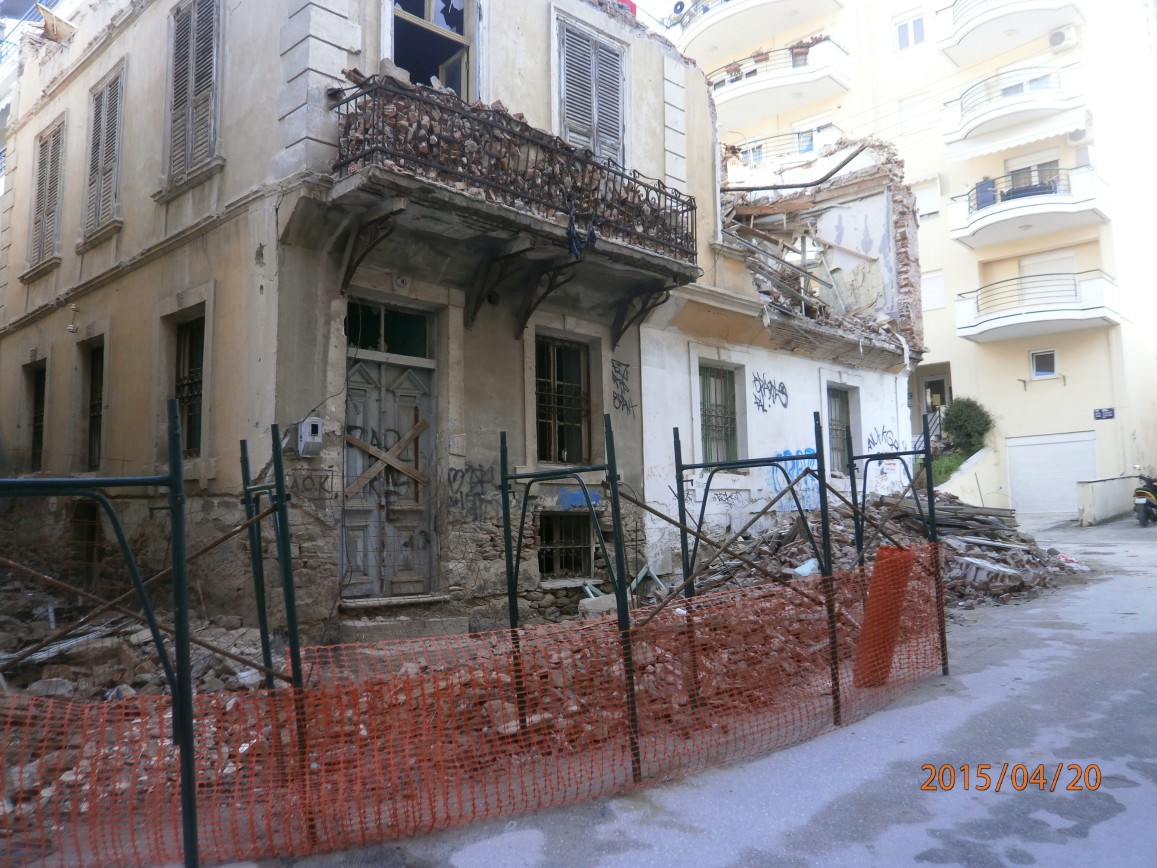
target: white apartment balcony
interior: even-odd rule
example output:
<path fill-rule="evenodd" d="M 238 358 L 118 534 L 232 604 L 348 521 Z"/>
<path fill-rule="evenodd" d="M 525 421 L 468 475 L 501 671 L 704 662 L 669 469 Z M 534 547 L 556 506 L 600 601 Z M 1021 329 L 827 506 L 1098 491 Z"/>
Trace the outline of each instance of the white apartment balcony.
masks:
<path fill-rule="evenodd" d="M 820 127 L 764 137 L 747 141 L 738 146 L 740 164 L 729 167 L 729 184 L 759 184 L 757 177 L 780 169 L 805 163 L 813 159 L 826 148 L 838 141 L 843 135 L 842 129 L 830 124 L 825 124 Z"/>
<path fill-rule="evenodd" d="M 703 0 L 697 2 L 691 1 L 679 16 L 669 34 L 683 53 L 696 60 L 702 69 L 713 68 L 750 49 L 754 40 L 797 28 L 809 21 L 822 19 L 841 9 L 844 4 L 839 0 Z"/>
<path fill-rule="evenodd" d="M 711 72 L 707 77 L 714 94 L 719 124 L 723 127 L 737 129 L 749 124 L 753 118 L 766 118 L 850 91 L 849 57 L 844 49 L 828 38 L 813 45 L 753 54 Z"/>
<path fill-rule="evenodd" d="M 1104 182 L 1090 169 L 1077 170 L 1041 167 L 981 181 L 967 194 L 954 198 L 950 205 L 949 233 L 952 238 L 973 249 L 1104 222 L 1109 220 Z"/>
<path fill-rule="evenodd" d="M 950 160 L 966 159 L 1083 128 L 1088 124 L 1081 68 L 1077 65 L 1062 68 L 1029 67 L 1005 71 L 981 80 L 968 87 L 948 110 L 952 113 L 945 135 Z"/>
<path fill-rule="evenodd" d="M 984 343 L 1115 325 L 1121 322 L 1118 288 L 1112 278 L 1098 270 L 1084 272 L 1035 275 L 1003 280 L 960 295 L 956 302 L 957 336 L 979 343 Z"/>
<path fill-rule="evenodd" d="M 1081 15 L 1074 4 L 1065 0 L 956 0 L 950 5 L 938 11 L 936 21 L 938 47 L 959 66 L 964 67 L 984 59 L 997 56 L 1012 48 L 1047 35 L 1054 50 L 1062 50 L 1073 45 L 1074 35 L 1063 29 L 1082 21 Z"/>

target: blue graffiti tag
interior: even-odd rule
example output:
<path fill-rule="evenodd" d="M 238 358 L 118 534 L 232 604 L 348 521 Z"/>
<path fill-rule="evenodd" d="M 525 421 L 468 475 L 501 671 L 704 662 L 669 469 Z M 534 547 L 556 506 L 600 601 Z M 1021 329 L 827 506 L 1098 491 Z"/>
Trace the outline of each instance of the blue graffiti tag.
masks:
<path fill-rule="evenodd" d="M 564 510 L 579 510 L 587 508 L 587 503 L 581 488 L 575 487 L 567 487 L 560 490 L 558 496 L 558 508 Z M 596 490 L 590 490 L 590 499 L 593 506 L 597 507 L 601 501 L 601 496 Z"/>
<path fill-rule="evenodd" d="M 815 448 L 809 447 L 801 450 L 785 450 L 772 456 L 778 458 L 794 458 L 795 460 L 779 463 L 777 467 L 769 468 L 768 486 L 777 495 L 787 488 L 789 482 L 808 469 L 816 469 Z M 795 493 L 804 509 L 819 509 L 819 482 L 815 476 L 808 476 L 795 485 Z M 795 502 L 788 493 L 776 505 L 777 512 L 795 510 Z"/>

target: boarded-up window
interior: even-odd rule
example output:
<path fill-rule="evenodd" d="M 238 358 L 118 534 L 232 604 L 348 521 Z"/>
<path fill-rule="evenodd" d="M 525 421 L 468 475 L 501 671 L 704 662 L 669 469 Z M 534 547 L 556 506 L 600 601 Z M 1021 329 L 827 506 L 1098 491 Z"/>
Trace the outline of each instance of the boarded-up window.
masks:
<path fill-rule="evenodd" d="M 119 70 L 93 94 L 91 131 L 87 183 L 87 203 L 85 233 L 91 233 L 114 219 L 117 189 L 123 81 L 123 70 Z"/>
<path fill-rule="evenodd" d="M 36 265 L 55 256 L 59 233 L 59 222 L 62 156 L 64 137 L 64 123 L 60 123 L 37 138 L 37 153 L 31 246 L 29 253 L 29 265 Z"/>
<path fill-rule="evenodd" d="M 215 154 L 215 103 L 217 0 L 187 0 L 174 10 L 172 29 L 173 36 L 170 113 L 168 183 L 172 185 L 183 182 L 188 174 L 208 163 Z"/>
<path fill-rule="evenodd" d="M 624 120 L 623 115 L 623 56 L 620 48 L 566 21 L 561 21 L 559 31 L 561 58 L 561 136 L 573 145 L 590 149 L 598 157 L 623 163 Z"/>

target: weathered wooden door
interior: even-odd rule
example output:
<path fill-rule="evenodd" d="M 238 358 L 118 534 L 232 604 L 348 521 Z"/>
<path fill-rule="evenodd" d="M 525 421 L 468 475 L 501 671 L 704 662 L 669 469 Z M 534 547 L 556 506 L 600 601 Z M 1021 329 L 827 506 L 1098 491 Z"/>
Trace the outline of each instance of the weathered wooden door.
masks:
<path fill-rule="evenodd" d="M 360 360 L 351 362 L 347 376 L 346 449 L 342 547 L 343 597 L 354 598 L 418 595 L 429 593 L 433 561 L 433 533 L 430 483 L 432 430 L 432 369 Z"/>

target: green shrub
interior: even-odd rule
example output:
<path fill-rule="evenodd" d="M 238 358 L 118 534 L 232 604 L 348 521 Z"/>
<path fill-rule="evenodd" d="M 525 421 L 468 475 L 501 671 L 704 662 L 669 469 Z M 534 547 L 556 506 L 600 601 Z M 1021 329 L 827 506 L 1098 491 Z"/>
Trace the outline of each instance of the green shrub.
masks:
<path fill-rule="evenodd" d="M 951 453 L 935 457 L 932 464 L 933 480 L 933 485 L 939 485 L 947 481 L 966 460 L 966 456 L 960 453 Z"/>
<path fill-rule="evenodd" d="M 989 413 L 975 400 L 968 398 L 957 398 L 945 410 L 942 421 L 944 431 L 965 456 L 969 456 L 983 447 L 986 434 L 992 429 L 994 423 Z"/>

